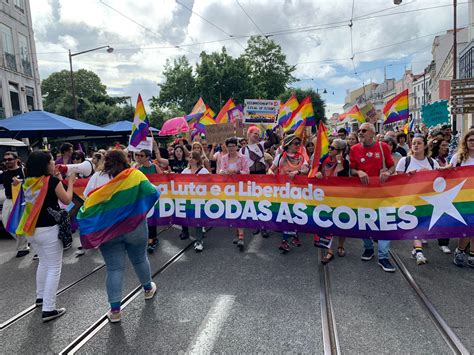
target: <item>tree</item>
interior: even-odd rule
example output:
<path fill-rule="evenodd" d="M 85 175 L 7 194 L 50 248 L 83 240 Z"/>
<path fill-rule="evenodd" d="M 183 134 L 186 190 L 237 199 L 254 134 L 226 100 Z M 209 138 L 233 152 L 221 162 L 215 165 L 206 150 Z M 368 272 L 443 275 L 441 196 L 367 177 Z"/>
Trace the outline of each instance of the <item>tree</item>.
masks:
<path fill-rule="evenodd" d="M 101 125 L 112 122 L 125 119 L 132 120 L 134 113 L 134 108 L 129 105 L 124 106 L 126 97 L 111 97 L 107 94 L 105 85 L 103 85 L 98 75 L 91 71 L 81 69 L 74 73 L 74 83 L 77 105 L 78 119 L 92 124 Z M 70 72 L 66 70 L 61 70 L 63 71 L 52 73 L 49 77 L 42 81 L 43 103 L 44 110 L 68 117 L 74 117 L 74 112 L 70 76 Z"/>
<path fill-rule="evenodd" d="M 250 68 L 244 57 L 234 58 L 227 54 L 226 48 L 222 47 L 221 53 L 215 52 L 209 54 L 202 52 L 200 57 L 202 61 L 196 67 L 198 91 L 203 98 L 205 102 L 215 109 L 219 110 L 229 98 L 233 98 L 234 101 L 243 103 L 244 99 L 254 97 L 256 93 L 255 87 L 250 76 Z"/>
<path fill-rule="evenodd" d="M 248 39 L 246 51 L 243 55 L 250 66 L 252 79 L 256 86 L 257 90 L 257 97 L 268 99 L 274 99 L 283 93 L 288 85 L 295 80 L 291 73 L 295 70 L 295 66 L 287 64 L 285 55 L 282 51 L 281 46 L 274 41 L 261 36 L 253 36 Z"/>
<path fill-rule="evenodd" d="M 165 109 L 177 106 L 185 112 L 190 112 L 199 97 L 196 90 L 196 81 L 193 73 L 193 69 L 186 57 L 182 56 L 171 63 L 167 59 L 163 73 L 165 80 L 163 84 L 159 84 L 160 88 L 160 92 L 158 97 L 152 97 L 150 102 L 152 107 Z"/>
<path fill-rule="evenodd" d="M 283 103 L 285 102 L 292 96 L 290 95 L 295 95 L 300 103 L 305 97 L 310 96 L 313 104 L 313 107 L 318 125 L 320 119 L 323 119 L 323 122 L 326 123 L 325 110 L 325 102 L 321 98 L 320 94 L 316 92 L 312 89 L 289 88 L 282 94 L 277 98 Z"/>

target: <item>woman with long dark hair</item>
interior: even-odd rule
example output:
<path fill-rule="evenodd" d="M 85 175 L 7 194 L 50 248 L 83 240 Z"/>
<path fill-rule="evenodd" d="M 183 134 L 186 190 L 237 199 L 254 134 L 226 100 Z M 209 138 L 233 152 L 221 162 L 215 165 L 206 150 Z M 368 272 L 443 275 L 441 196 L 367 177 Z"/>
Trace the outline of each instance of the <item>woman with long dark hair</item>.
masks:
<path fill-rule="evenodd" d="M 106 287 L 110 306 L 110 310 L 107 315 L 110 322 L 119 322 L 121 318 L 120 306 L 122 298 L 123 276 L 125 265 L 125 255 L 127 255 L 144 290 L 144 299 L 148 300 L 154 297 L 156 290 L 156 285 L 151 279 L 150 266 L 146 252 L 148 237 L 146 215 L 156 202 L 159 194 L 143 173 L 136 169 L 130 168 L 125 151 L 111 150 L 105 155 L 103 171 L 95 173 L 91 178 L 84 192 L 86 199 L 77 217 L 80 225 L 81 241 L 85 248 L 92 248 L 99 247 L 107 267 Z"/>
<path fill-rule="evenodd" d="M 28 158 L 25 168 L 26 178 L 22 185 L 22 192 L 24 209 L 18 224 L 16 224 L 16 233 L 25 235 L 28 242 L 32 244 L 39 257 L 39 262 L 36 275 L 36 305 L 42 306 L 42 322 L 47 322 L 63 315 L 66 310 L 65 308 L 56 309 L 56 295 L 61 273 L 63 249 L 62 241 L 58 238 L 59 228 L 57 222 L 49 210 L 60 211 L 58 200 L 67 205 L 71 202 L 73 194 L 73 186 L 76 179 L 75 175 L 69 176 L 67 191 L 55 175 L 55 164 L 52 156 L 49 152 L 41 151 L 34 151 Z M 17 201 L 19 206 L 21 201 Z"/>

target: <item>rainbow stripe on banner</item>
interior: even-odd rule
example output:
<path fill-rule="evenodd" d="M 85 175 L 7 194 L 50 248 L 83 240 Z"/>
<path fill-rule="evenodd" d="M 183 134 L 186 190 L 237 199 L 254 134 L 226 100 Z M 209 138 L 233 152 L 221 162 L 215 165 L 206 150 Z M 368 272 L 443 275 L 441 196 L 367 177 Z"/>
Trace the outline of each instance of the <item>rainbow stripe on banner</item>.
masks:
<path fill-rule="evenodd" d="M 260 228 L 276 231 L 296 231 L 357 238 L 392 239 L 412 239 L 416 237 L 425 239 L 444 238 L 456 238 L 473 235 L 474 215 L 474 167 L 463 167 L 450 170 L 421 172 L 411 175 L 404 174 L 391 177 L 386 183 L 380 184 L 377 178 L 372 178 L 369 186 L 363 186 L 357 178 L 334 177 L 319 179 L 300 177 L 290 180 L 285 176 L 251 175 L 223 176 L 219 175 L 148 175 L 150 181 L 156 185 L 161 193 L 155 212 L 149 223 L 157 225 L 174 224 L 192 226 L 220 226 L 225 227 Z M 101 219 L 100 224 L 108 220 Z"/>
<path fill-rule="evenodd" d="M 77 218 L 80 228 L 81 243 L 84 248 L 95 248 L 108 241 L 119 236 L 132 231 L 145 219 L 147 214 L 155 204 L 159 196 L 159 192 L 150 182 L 144 174 L 133 168 L 122 171 L 122 172 L 106 184 L 91 193 L 80 209 Z M 83 188 L 75 191 L 78 195 L 82 196 L 84 190 Z"/>

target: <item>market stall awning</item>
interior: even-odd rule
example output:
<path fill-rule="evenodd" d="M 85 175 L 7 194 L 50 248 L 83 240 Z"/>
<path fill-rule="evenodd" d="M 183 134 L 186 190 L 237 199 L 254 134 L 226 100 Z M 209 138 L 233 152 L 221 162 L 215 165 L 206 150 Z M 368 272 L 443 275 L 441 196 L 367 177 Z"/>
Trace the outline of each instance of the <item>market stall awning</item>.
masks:
<path fill-rule="evenodd" d="M 18 139 L 22 138 L 61 137 L 76 136 L 80 135 L 89 136 L 105 135 L 113 133 L 107 129 L 55 114 L 45 111 L 33 111 L 9 118 L 0 120 L 0 138 L 13 138 Z"/>
<path fill-rule="evenodd" d="M 102 126 L 102 128 L 118 133 L 130 134 L 132 129 L 133 122 L 125 120 L 114 122 Z M 155 127 L 150 127 L 150 130 L 154 132 L 159 132 L 159 129 L 153 128 Z"/>

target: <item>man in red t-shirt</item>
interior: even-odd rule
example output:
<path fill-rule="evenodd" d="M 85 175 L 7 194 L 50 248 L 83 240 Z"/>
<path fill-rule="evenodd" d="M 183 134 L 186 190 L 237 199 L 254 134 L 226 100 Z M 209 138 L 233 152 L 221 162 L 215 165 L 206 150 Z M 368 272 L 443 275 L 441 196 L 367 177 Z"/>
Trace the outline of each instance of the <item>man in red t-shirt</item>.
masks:
<path fill-rule="evenodd" d="M 359 143 L 351 147 L 350 152 L 350 161 L 351 175 L 358 176 L 364 185 L 368 185 L 371 177 L 379 177 L 381 183 L 385 182 L 394 171 L 395 167 L 389 146 L 383 142 L 376 142 L 375 137 L 376 133 L 374 125 L 369 123 L 363 123 L 358 131 Z M 390 241 L 384 240 L 378 240 L 378 264 L 384 271 L 391 272 L 395 271 L 389 260 L 389 253 Z M 364 252 L 361 259 L 365 261 L 371 260 L 374 255 L 374 248 L 373 241 L 369 239 L 364 239 Z"/>

